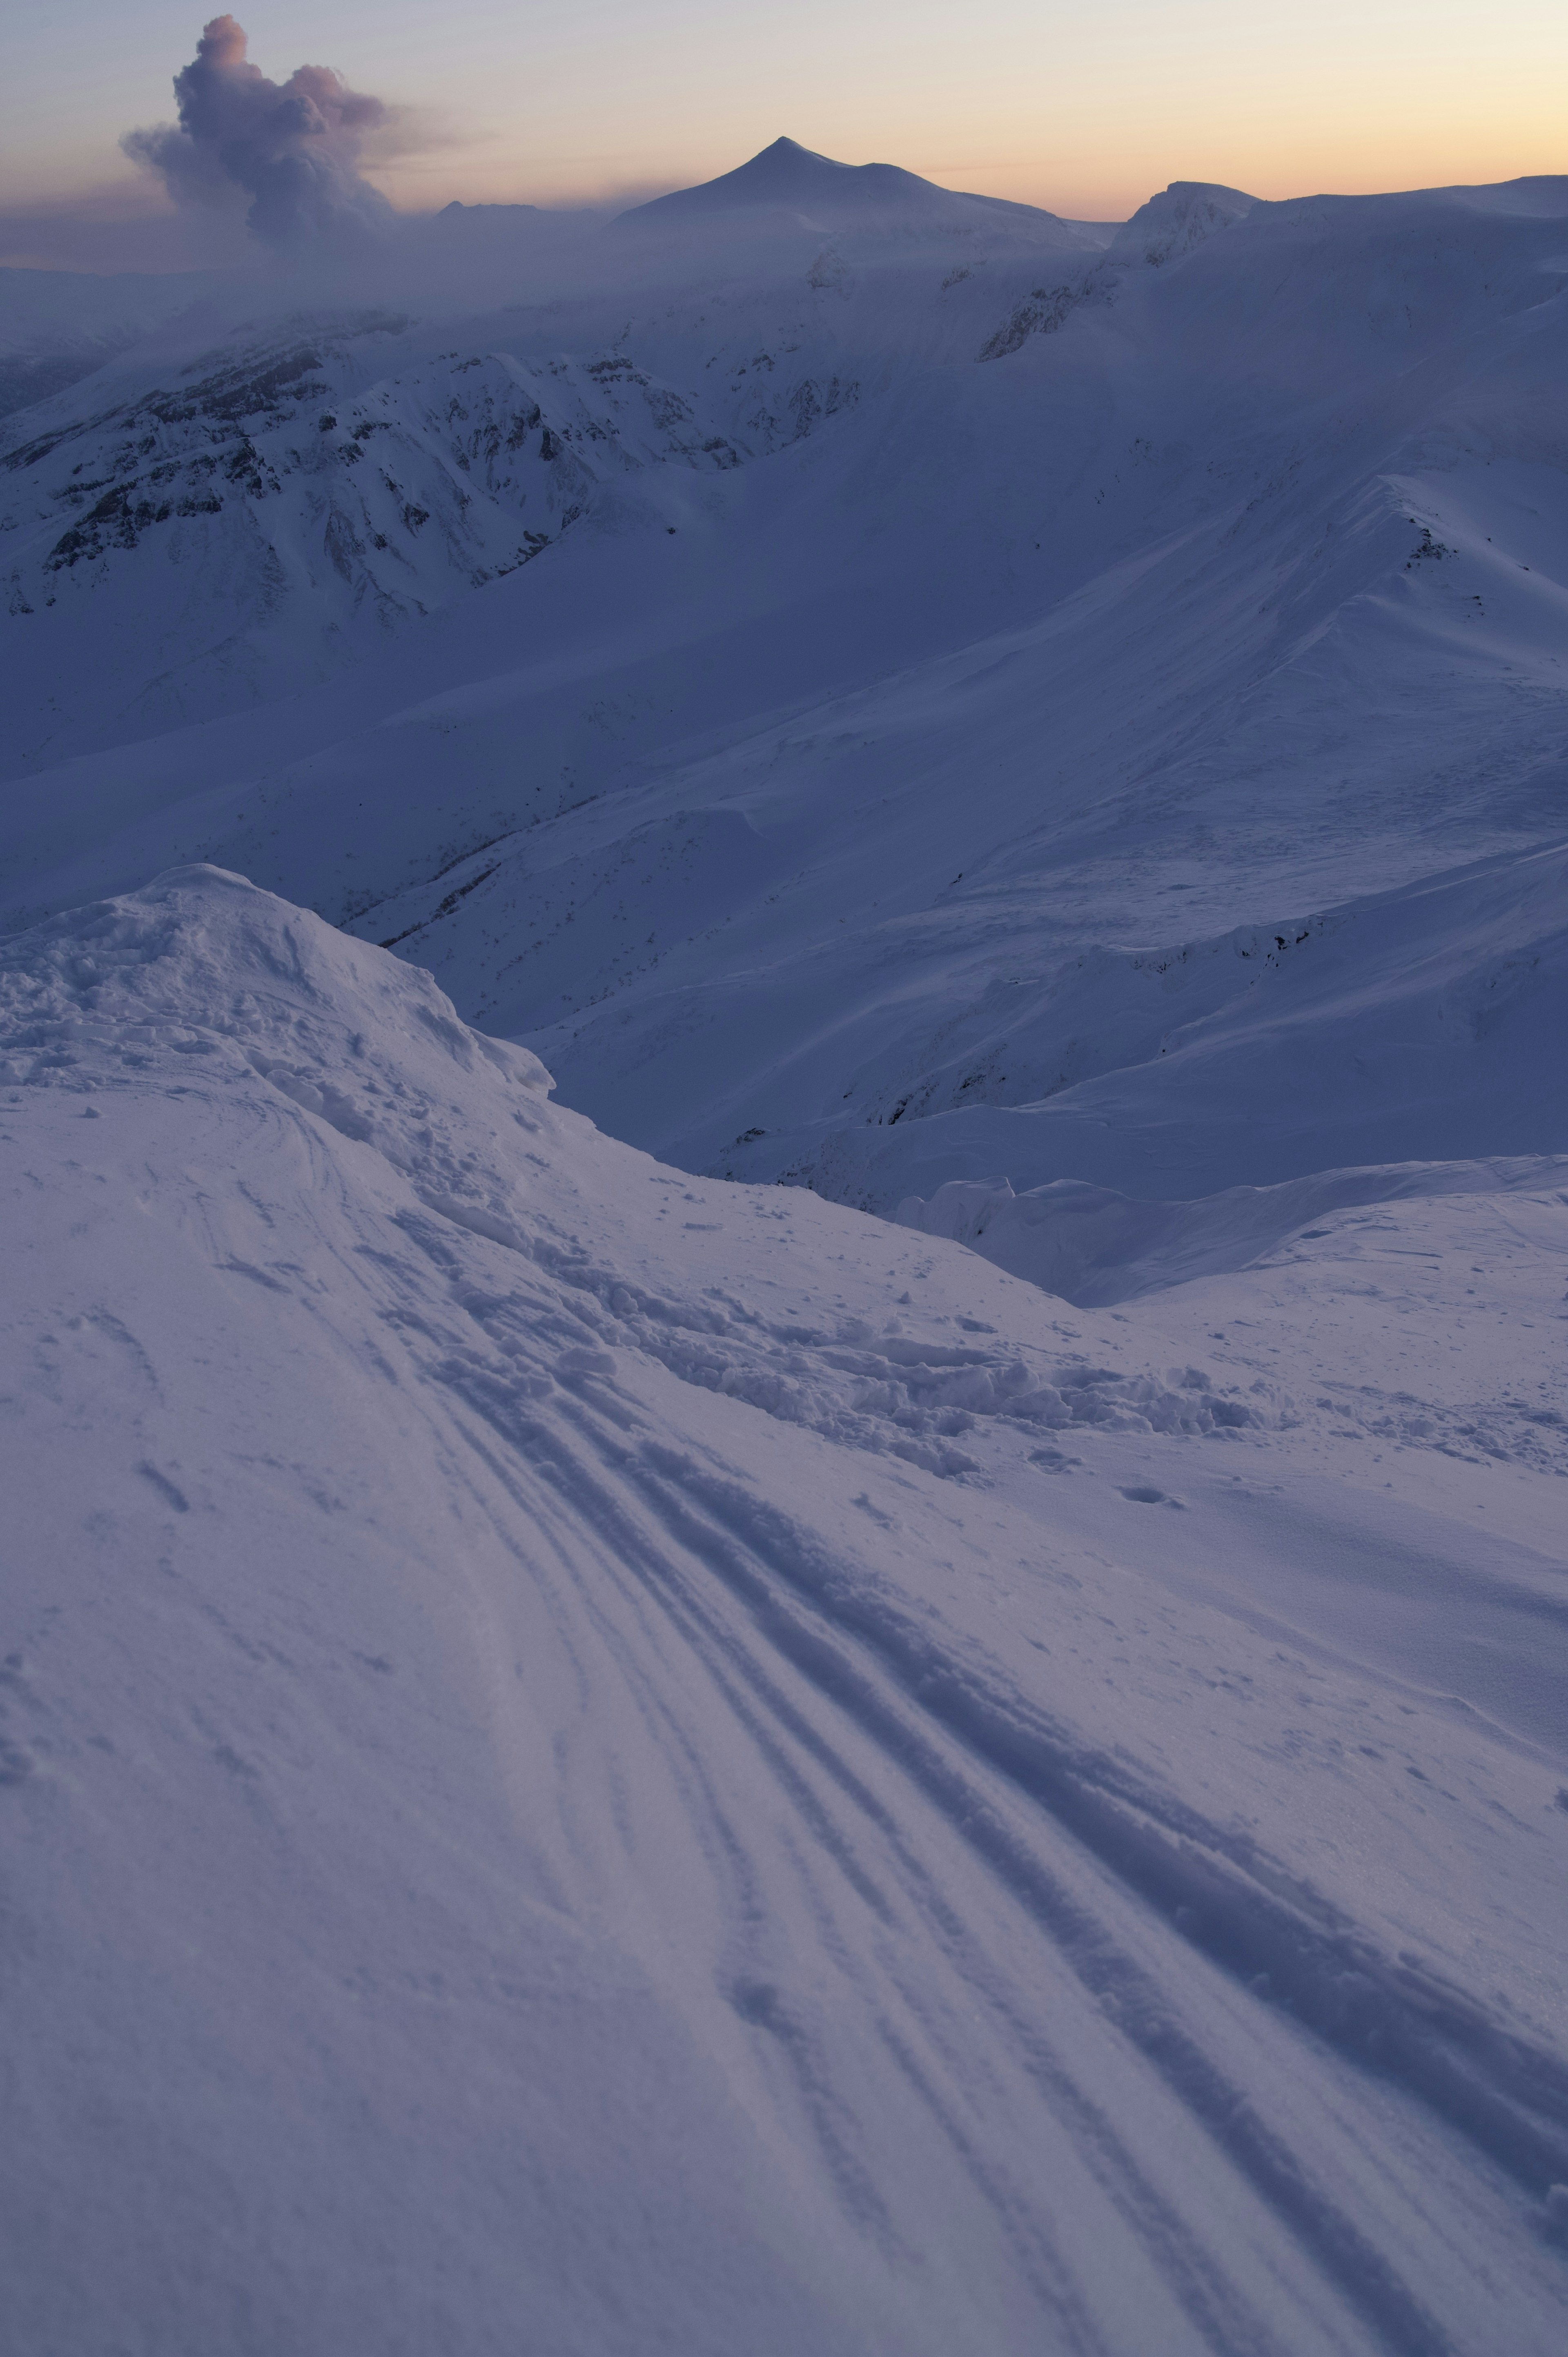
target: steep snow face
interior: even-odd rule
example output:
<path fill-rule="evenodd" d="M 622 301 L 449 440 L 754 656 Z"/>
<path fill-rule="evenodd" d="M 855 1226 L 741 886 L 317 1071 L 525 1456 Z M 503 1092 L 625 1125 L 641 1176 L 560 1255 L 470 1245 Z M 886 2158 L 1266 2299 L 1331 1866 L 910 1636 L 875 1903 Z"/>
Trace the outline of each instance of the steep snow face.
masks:
<path fill-rule="evenodd" d="M 7 1249 L 1 1431 L 8 1545 L 0 1702 L 10 2130 L 0 2147 L 6 2340 L 26 2350 L 272 2348 L 588 2352 L 1262 2351 L 1552 2355 L 1561 2346 L 1568 2066 L 1562 2044 L 1567 1686 L 1560 1570 L 1568 1203 L 1560 1171 L 1477 1173 L 1440 1197 L 1390 1186 L 1370 1211 L 1299 1199 L 1251 1272 L 1197 1274 L 1117 1313 L 1076 1312 L 952 1243 L 790 1191 L 688 1178 L 552 1106 L 535 1059 L 466 1028 L 429 976 L 220 871 L 199 867 L 49 921 L 0 947 L 0 1162 Z"/>

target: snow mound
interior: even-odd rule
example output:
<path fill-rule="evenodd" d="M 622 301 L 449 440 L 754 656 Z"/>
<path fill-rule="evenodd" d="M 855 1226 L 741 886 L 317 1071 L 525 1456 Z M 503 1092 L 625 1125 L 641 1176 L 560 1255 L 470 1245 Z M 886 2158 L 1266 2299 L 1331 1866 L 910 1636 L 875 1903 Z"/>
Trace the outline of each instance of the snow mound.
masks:
<path fill-rule="evenodd" d="M 460 1109 L 474 1123 L 463 1085 L 477 1073 L 498 1077 L 522 1099 L 511 1119 L 527 1127 L 527 1103 L 554 1085 L 534 1055 L 467 1030 L 426 973 L 362 953 L 319 920 L 255 891 L 244 879 L 207 865 L 172 871 L 134 897 L 53 920 L 0 952 L 0 1079 L 65 1085 L 90 1071 L 96 1085 L 127 1083 L 150 1063 L 173 1055 L 213 1086 L 259 1076 L 277 1093 L 409 1175 L 424 1198 L 482 1232 L 507 1232 L 510 1181 L 476 1156 L 471 1127 L 462 1154 L 452 1145 L 451 1123 Z"/>

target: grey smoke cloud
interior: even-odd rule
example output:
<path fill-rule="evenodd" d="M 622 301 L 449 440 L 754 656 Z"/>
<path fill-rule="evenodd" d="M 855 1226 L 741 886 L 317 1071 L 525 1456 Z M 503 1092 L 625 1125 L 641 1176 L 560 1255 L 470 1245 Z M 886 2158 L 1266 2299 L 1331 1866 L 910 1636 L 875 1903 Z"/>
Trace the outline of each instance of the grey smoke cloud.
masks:
<path fill-rule="evenodd" d="M 129 157 L 160 174 L 171 198 L 179 205 L 233 203 L 237 190 L 249 196 L 248 226 L 274 246 L 294 246 L 348 231 L 383 230 L 395 219 L 389 204 L 361 176 L 358 167 L 366 135 L 388 125 L 391 112 L 378 99 L 351 91 L 329 68 L 304 65 L 280 85 L 247 60 L 247 34 L 231 15 L 222 15 L 206 24 L 194 59 L 174 78 L 179 124 L 131 131 L 120 143 Z"/>

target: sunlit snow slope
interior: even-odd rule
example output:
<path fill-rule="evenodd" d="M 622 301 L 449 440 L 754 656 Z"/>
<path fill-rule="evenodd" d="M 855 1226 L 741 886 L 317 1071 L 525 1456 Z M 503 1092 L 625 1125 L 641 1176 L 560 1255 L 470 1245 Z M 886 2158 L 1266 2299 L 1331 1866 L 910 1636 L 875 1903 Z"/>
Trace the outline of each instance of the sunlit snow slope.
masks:
<path fill-rule="evenodd" d="M 1469 1188 L 1320 1215 L 1242 1276 L 1197 1274 L 1122 1310 L 1078 1312 L 962 1249 L 796 1191 L 689 1179 L 551 1105 L 535 1060 L 465 1028 L 430 977 L 219 870 L 199 866 L 44 923 L 0 949 L 0 1146 L 5 1238 L 0 1964 L 7 2067 L 0 2294 L 5 2346 L 43 2357 L 122 2352 L 1556 2352 L 1563 2344 L 1568 2116 L 1562 1979 L 1568 1873 L 1568 1634 L 1561 1555 L 1568 1165 L 1477 1169 Z"/>

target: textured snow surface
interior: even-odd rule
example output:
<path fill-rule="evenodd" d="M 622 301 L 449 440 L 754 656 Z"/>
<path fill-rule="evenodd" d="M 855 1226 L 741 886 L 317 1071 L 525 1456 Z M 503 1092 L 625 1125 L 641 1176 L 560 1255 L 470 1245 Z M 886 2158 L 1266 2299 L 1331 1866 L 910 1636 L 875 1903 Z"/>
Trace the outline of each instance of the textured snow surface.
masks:
<path fill-rule="evenodd" d="M 0 1147 L 5 1196 L 4 1778 L 6 2345 L 33 2352 L 932 2351 L 1556 2352 L 1565 2312 L 1552 2188 L 1568 2181 L 1568 2090 L 1561 1970 L 1568 1902 L 1568 1578 L 1561 1552 L 1568 1202 L 1562 1167 L 1377 1182 L 1374 1209 L 1316 1208 L 1242 1274 L 1190 1276 L 1120 1310 L 1076 1310 L 955 1244 L 793 1191 L 687 1178 L 552 1105 L 538 1062 L 464 1027 L 429 976 L 218 869 L 196 866 L 15 936 L 0 953 Z"/>

